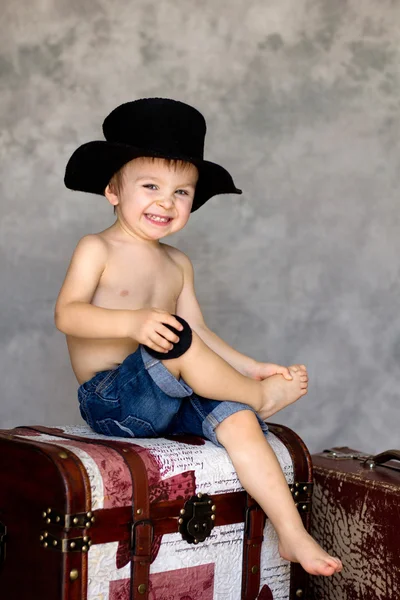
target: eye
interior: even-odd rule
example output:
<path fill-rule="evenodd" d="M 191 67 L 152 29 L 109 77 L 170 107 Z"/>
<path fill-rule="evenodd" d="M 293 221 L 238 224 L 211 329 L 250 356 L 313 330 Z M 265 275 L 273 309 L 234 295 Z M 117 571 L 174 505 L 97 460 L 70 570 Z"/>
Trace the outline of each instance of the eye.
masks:
<path fill-rule="evenodd" d="M 157 188 L 158 187 L 154 184 L 146 184 L 142 187 L 148 188 L 146 189 L 156 190 Z"/>
<path fill-rule="evenodd" d="M 177 194 L 182 195 L 188 195 L 188 192 L 186 190 L 180 189 L 176 191 Z"/>

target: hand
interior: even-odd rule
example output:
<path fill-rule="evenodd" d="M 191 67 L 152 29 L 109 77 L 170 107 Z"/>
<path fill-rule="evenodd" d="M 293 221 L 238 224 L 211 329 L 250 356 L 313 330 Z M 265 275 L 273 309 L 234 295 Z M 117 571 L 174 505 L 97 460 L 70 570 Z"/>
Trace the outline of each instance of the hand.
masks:
<path fill-rule="evenodd" d="M 183 327 L 175 317 L 166 311 L 155 308 L 141 309 L 132 311 L 132 324 L 131 337 L 141 344 L 145 345 L 158 352 L 167 352 L 173 348 L 173 343 L 179 342 L 179 337 L 164 325 L 164 323 L 169 325 L 182 332 Z"/>
<path fill-rule="evenodd" d="M 249 372 L 249 376 L 254 379 L 259 380 L 263 380 L 269 377 L 277 374 L 281 374 L 287 380 L 291 381 L 293 378 L 290 372 L 290 368 L 283 366 L 271 363 L 266 363 L 256 362 Z"/>

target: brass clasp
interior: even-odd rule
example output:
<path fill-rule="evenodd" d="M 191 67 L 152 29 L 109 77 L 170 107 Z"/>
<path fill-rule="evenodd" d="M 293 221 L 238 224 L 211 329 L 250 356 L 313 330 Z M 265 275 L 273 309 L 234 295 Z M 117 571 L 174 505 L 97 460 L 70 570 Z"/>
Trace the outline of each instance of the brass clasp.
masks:
<path fill-rule="evenodd" d="M 214 526 L 216 508 L 211 497 L 206 494 L 199 493 L 186 502 L 180 512 L 180 516 L 178 522 L 178 530 L 181 534 L 183 539 L 190 543 L 196 544 L 203 541 L 209 537 Z"/>

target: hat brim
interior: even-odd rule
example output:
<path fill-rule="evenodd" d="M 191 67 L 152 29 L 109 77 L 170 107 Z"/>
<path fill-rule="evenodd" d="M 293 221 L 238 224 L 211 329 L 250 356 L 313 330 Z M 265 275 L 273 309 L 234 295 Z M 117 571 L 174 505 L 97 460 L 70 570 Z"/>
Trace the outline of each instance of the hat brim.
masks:
<path fill-rule="evenodd" d="M 236 187 L 229 172 L 221 166 L 212 162 L 181 155 L 170 155 L 119 143 L 103 141 L 93 141 L 80 146 L 73 154 L 67 164 L 64 180 L 66 187 L 73 190 L 103 195 L 112 176 L 127 163 L 135 158 L 142 157 L 148 157 L 165 158 L 175 160 L 182 160 L 193 164 L 199 169 L 199 178 L 196 188 L 195 196 L 191 212 L 195 211 L 214 195 L 230 193 L 235 194 L 242 194 L 241 190 Z"/>

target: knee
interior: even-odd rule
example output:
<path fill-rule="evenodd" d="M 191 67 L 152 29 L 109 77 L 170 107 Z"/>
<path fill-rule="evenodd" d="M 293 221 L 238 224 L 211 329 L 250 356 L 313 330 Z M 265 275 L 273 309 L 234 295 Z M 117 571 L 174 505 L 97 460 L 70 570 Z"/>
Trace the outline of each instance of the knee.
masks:
<path fill-rule="evenodd" d="M 235 444 L 242 441 L 250 436 L 253 436 L 255 429 L 259 428 L 259 424 L 255 413 L 251 410 L 243 409 L 232 414 L 221 422 L 217 427 L 215 431 L 218 441 L 224 446 L 229 445 L 231 441 Z"/>

